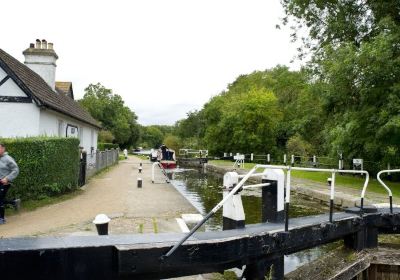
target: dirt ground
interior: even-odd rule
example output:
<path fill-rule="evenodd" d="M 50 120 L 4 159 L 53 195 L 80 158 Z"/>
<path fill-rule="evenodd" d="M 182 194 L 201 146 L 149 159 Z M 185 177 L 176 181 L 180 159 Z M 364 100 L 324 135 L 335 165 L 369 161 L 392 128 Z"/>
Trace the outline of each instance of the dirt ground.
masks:
<path fill-rule="evenodd" d="M 88 235 L 96 234 L 96 230 L 92 222 L 97 214 L 104 213 L 111 218 L 109 234 L 127 233 L 141 233 L 176 232 L 180 231 L 175 219 L 183 213 L 198 213 L 195 209 L 173 186 L 162 181 L 161 173 L 156 174 L 159 179 L 155 184 L 151 184 L 151 164 L 147 161 L 143 161 L 143 171 L 139 175 L 138 168 L 141 160 L 135 157 L 130 157 L 126 160 L 121 161 L 118 165 L 113 167 L 108 171 L 94 177 L 85 186 L 82 194 L 68 200 L 31 211 L 9 216 L 6 224 L 0 226 L 0 237 L 33 236 Z M 143 178 L 143 188 L 137 188 L 137 177 Z"/>

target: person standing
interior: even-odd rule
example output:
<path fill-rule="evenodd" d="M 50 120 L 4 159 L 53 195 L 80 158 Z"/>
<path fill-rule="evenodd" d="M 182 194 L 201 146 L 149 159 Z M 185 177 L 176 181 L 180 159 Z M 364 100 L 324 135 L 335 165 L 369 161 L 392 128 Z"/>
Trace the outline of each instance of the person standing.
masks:
<path fill-rule="evenodd" d="M 18 199 L 11 201 L 6 199 L 7 193 L 11 186 L 11 182 L 18 176 L 19 172 L 19 168 L 14 159 L 6 153 L 6 148 L 4 144 L 0 142 L 0 224 L 5 224 L 5 205 L 10 204 L 14 206 L 17 210 L 19 208 L 20 200 Z"/>

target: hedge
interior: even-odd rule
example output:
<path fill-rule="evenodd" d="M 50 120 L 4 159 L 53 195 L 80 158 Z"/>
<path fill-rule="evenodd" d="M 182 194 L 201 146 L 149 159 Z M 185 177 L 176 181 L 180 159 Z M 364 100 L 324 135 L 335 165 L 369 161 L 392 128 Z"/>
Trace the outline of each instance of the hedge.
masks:
<path fill-rule="evenodd" d="M 55 138 L 34 137 L 30 138 L 0 139 L 0 142 L 4 143 L 6 147 L 6 151 L 14 158 L 19 166 L 20 173 L 9 192 L 9 198 L 18 197 L 22 199 L 41 199 L 46 197 L 64 193 L 76 189 L 78 185 L 79 165 L 79 140 L 75 138 Z"/>
<path fill-rule="evenodd" d="M 119 148 L 118 144 L 108 143 L 100 143 L 102 142 L 98 143 L 98 147 L 97 145 L 98 150 L 103 151 L 107 149 L 109 150 L 111 149 L 115 149 Z"/>

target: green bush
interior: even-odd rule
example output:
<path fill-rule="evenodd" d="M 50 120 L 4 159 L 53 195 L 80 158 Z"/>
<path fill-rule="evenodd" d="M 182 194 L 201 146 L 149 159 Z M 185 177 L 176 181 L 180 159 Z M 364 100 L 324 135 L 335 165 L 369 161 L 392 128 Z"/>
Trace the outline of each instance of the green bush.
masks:
<path fill-rule="evenodd" d="M 14 186 L 10 189 L 9 197 L 18 197 L 22 199 L 39 199 L 64 193 L 77 188 L 79 169 L 79 140 L 75 138 L 55 138 L 34 137 L 30 138 L 1 139 L 0 142 L 5 143 L 7 152 L 16 160 L 20 170 L 18 178 L 13 183 Z"/>
<path fill-rule="evenodd" d="M 102 151 L 106 150 L 115 149 L 119 148 L 118 144 L 108 143 L 98 143 L 98 150 Z"/>

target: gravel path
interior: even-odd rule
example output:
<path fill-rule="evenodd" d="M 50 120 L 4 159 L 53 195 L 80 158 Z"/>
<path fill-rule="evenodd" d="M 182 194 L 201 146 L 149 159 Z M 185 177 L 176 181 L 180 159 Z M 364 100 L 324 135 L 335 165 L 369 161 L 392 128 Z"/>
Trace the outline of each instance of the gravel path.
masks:
<path fill-rule="evenodd" d="M 43 235 L 57 236 L 62 235 L 88 235 L 97 234 L 92 221 L 97 214 L 104 213 L 113 219 L 110 223 L 110 234 L 127 233 L 168 232 L 180 232 L 175 219 L 183 213 L 197 213 L 193 206 L 179 193 L 175 189 L 172 185 L 164 183 L 151 184 L 151 165 L 147 161 L 143 161 L 143 174 L 138 174 L 138 167 L 141 160 L 135 157 L 129 157 L 129 159 L 121 161 L 117 166 L 113 167 L 108 171 L 92 178 L 84 188 L 83 193 L 71 199 L 55 204 L 43 207 L 30 212 L 25 212 L 15 215 L 9 216 L 5 225 L 0 225 L 0 237 Z M 143 181 L 143 188 L 137 188 L 137 177 L 141 177 Z"/>

